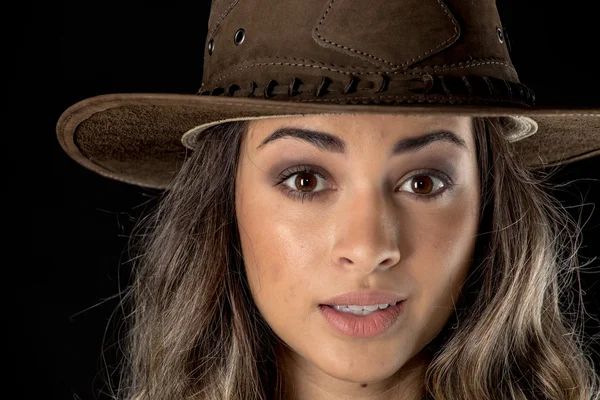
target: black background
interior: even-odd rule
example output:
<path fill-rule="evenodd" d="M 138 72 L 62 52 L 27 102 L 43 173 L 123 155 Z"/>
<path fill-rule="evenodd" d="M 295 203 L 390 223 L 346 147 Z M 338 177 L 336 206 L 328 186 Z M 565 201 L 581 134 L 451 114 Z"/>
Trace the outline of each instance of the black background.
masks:
<path fill-rule="evenodd" d="M 154 204 L 155 191 L 142 189 L 106 179 L 83 168 L 64 154 L 56 139 L 55 124 L 63 110 L 79 100 L 103 93 L 144 92 L 196 93 L 201 83 L 204 46 L 210 1 L 112 2 L 69 1 L 54 3 L 35 1 L 23 3 L 23 10 L 3 13 L 3 19 L 9 28 L 8 49 L 15 52 L 2 62 L 9 67 L 4 86 L 9 88 L 3 134 L 6 157 L 4 199 L 5 220 L 15 225 L 5 224 L 6 249 L 5 284 L 8 289 L 4 326 L 11 336 L 5 343 L 14 380 L 7 381 L 2 397 L 32 399 L 106 399 L 104 364 L 116 365 L 114 341 L 119 313 L 108 323 L 117 304 L 116 293 L 127 284 L 129 263 L 125 247 L 134 221 L 147 206 Z M 498 0 L 498 6 L 510 45 L 512 61 L 519 72 L 520 80 L 535 91 L 539 105 L 600 106 L 598 67 L 591 59 L 598 51 L 595 37 L 597 24 L 591 2 L 574 0 L 569 2 Z M 600 200 L 600 156 L 569 165 L 552 181 L 572 183 L 556 195 L 585 223 L 582 260 L 599 256 L 600 212 L 592 205 Z M 592 317 L 598 316 L 598 276 L 587 272 L 584 276 L 585 302 Z M 588 333 L 598 333 L 597 323 L 591 322 Z"/>

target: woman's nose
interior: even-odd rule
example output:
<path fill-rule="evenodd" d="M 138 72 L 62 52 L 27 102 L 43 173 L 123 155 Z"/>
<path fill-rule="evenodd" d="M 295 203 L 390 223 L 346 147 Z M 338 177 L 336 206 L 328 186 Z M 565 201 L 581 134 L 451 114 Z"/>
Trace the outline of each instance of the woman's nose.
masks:
<path fill-rule="evenodd" d="M 382 193 L 372 187 L 347 195 L 352 197 L 348 201 L 342 202 L 335 212 L 336 226 L 334 245 L 332 252 L 333 262 L 337 265 L 348 270 L 355 269 L 367 273 L 379 270 L 385 270 L 397 264 L 401 258 L 398 242 L 398 221 L 390 199 L 386 199 Z"/>

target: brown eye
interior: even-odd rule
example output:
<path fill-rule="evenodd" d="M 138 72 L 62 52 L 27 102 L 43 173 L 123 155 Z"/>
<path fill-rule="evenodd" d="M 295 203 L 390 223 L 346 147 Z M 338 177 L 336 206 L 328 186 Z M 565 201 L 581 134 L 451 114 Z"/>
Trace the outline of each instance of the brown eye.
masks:
<path fill-rule="evenodd" d="M 424 175 L 418 175 L 411 178 L 411 189 L 417 194 L 423 194 L 425 195 L 430 193 L 434 186 L 433 181 L 430 176 Z"/>
<path fill-rule="evenodd" d="M 440 192 L 440 189 L 450 184 L 446 178 L 442 178 L 433 173 L 426 173 L 424 174 L 416 174 L 406 180 L 399 189 L 401 191 L 407 191 L 412 194 L 422 198 L 432 198 L 436 196 L 436 192 Z"/>
<path fill-rule="evenodd" d="M 297 174 L 294 184 L 295 183 L 296 188 L 303 192 L 311 192 L 316 186 L 318 182 L 314 174 L 304 172 Z"/>

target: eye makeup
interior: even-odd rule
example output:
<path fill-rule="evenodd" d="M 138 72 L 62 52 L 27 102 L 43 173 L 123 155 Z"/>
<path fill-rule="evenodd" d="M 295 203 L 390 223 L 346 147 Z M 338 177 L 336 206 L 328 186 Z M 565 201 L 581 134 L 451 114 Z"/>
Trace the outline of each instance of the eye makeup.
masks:
<path fill-rule="evenodd" d="M 389 179 L 394 186 L 394 191 L 400 194 L 405 195 L 415 200 L 428 201 L 434 200 L 449 194 L 461 178 L 456 175 L 467 154 L 463 152 L 449 150 L 442 153 L 441 151 L 424 153 L 392 160 L 386 168 Z M 331 159 L 309 153 L 290 156 L 285 153 L 266 171 L 273 185 L 279 189 L 289 198 L 302 201 L 309 200 L 328 195 L 337 185 L 335 178 L 322 165 L 329 165 L 345 174 L 351 174 L 352 170 L 339 165 L 349 163 L 345 160 Z M 298 174 L 305 174 L 314 176 L 318 181 L 318 185 L 327 187 L 321 190 L 311 191 L 298 190 L 299 186 L 291 182 L 285 183 L 285 181 Z M 413 193 L 417 186 L 406 187 L 406 181 L 427 179 L 439 188 L 432 194 Z"/>
<path fill-rule="evenodd" d="M 274 184 L 281 189 L 284 194 L 294 200 L 300 200 L 302 203 L 306 198 L 310 201 L 316 197 L 326 195 L 329 191 L 328 189 L 316 191 L 306 192 L 295 189 L 289 186 L 284 182 L 295 175 L 304 174 L 314 175 L 318 179 L 326 181 L 330 185 L 326 177 L 328 173 L 323 173 L 320 167 L 312 165 L 295 165 L 282 172 L 278 175 Z M 427 177 L 432 177 L 441 182 L 442 186 L 435 190 L 434 194 L 424 194 L 414 193 L 403 190 L 402 192 L 419 201 L 432 201 L 446 194 L 454 188 L 454 184 L 452 180 L 448 175 L 441 171 L 433 169 L 421 169 L 412 172 L 410 176 L 402 180 L 400 188 L 404 186 L 406 182 L 416 178 Z"/>

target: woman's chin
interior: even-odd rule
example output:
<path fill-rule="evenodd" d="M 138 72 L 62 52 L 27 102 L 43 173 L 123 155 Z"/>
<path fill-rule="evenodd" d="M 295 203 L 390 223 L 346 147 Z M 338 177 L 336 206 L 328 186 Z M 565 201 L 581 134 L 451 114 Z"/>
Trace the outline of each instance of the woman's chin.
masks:
<path fill-rule="evenodd" d="M 335 378 L 349 383 L 364 384 L 374 384 L 386 380 L 396 373 L 399 367 L 393 367 L 385 368 L 381 367 L 368 369 L 370 367 L 362 366 L 358 363 L 349 369 L 347 365 L 341 365 L 337 366 L 332 363 L 328 363 L 322 370 L 328 375 Z"/>

